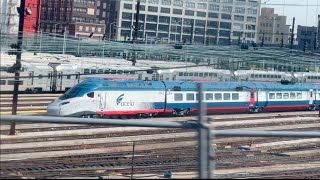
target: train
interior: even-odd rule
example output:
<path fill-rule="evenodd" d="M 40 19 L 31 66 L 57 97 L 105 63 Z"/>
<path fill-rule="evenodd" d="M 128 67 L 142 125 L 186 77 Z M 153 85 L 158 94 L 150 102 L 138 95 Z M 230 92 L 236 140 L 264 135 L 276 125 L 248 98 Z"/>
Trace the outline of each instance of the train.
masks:
<path fill-rule="evenodd" d="M 56 99 L 48 105 L 47 111 L 49 116 L 64 116 L 79 117 L 102 118 L 142 117 L 165 116 L 180 116 L 195 115 L 198 111 L 198 107 L 199 95 L 197 89 L 197 82 L 183 81 L 153 81 L 131 80 L 112 80 L 101 78 L 90 78 L 78 84 Z M 207 114 L 234 113 L 249 113 L 262 112 L 285 111 L 299 111 L 315 110 L 319 108 L 320 102 L 320 85 L 311 83 L 284 84 L 272 82 L 203 82 L 203 101 L 206 105 Z"/>

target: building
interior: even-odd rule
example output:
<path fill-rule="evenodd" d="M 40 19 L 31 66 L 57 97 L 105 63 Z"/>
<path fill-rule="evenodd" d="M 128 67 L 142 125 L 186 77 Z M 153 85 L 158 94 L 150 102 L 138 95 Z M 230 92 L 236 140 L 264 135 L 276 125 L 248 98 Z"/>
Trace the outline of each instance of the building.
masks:
<path fill-rule="evenodd" d="M 317 46 L 317 36 L 318 28 L 313 26 L 313 27 L 306 26 L 302 26 L 298 25 L 297 32 L 298 44 L 298 48 L 301 50 L 313 50 L 318 49 Z"/>
<path fill-rule="evenodd" d="M 256 41 L 257 23 L 260 7 L 260 0 L 216 0 L 197 2 L 199 1 L 171 0 L 141 0 L 139 22 L 139 30 L 137 38 L 143 40 L 147 37 L 147 40 L 159 40 L 167 42 L 184 41 L 194 43 L 203 43 L 207 40 L 211 44 L 226 44 L 230 42 L 230 39 L 235 42 L 240 38 L 242 41 L 249 42 Z M 107 32 L 114 40 L 124 41 L 125 40 L 132 40 L 134 35 L 134 30 L 136 7 L 136 1 L 129 1 L 121 0 L 117 1 L 109 0 L 100 0 L 100 6 L 109 8 L 109 12 L 106 12 L 105 17 L 102 14 L 101 18 L 107 18 L 106 22 Z M 111 35 L 109 32 L 111 29 Z"/>
<path fill-rule="evenodd" d="M 77 38 L 85 37 L 89 37 L 100 39 L 104 36 L 105 30 L 105 23 L 97 18 L 96 13 L 97 9 L 97 5 L 96 0 L 66 0 L 62 1 L 52 0 L 43 0 L 43 3 L 41 17 L 41 29 L 46 32 L 57 34 L 62 34 L 66 33 Z"/>
<path fill-rule="evenodd" d="M 258 35 L 258 43 L 261 43 L 263 38 L 264 38 L 264 44 L 281 44 L 283 39 L 283 44 L 287 44 L 289 43 L 290 29 L 290 25 L 286 25 L 286 21 L 287 17 L 285 16 L 278 16 L 280 15 L 274 13 L 274 8 L 261 8 L 261 15 L 259 16 Z"/>
<path fill-rule="evenodd" d="M 20 0 L 0 0 L 0 31 L 1 33 L 10 34 L 17 34 L 18 30 L 19 20 L 19 15 L 16 8 L 20 6 Z"/>

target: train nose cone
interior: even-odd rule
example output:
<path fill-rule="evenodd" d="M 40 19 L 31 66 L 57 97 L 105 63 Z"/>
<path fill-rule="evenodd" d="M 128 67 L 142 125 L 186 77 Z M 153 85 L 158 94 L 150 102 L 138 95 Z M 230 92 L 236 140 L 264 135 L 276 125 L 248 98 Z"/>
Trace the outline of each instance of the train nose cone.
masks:
<path fill-rule="evenodd" d="M 60 107 L 58 103 L 53 103 L 49 104 L 47 108 L 47 112 L 48 116 L 60 116 Z"/>

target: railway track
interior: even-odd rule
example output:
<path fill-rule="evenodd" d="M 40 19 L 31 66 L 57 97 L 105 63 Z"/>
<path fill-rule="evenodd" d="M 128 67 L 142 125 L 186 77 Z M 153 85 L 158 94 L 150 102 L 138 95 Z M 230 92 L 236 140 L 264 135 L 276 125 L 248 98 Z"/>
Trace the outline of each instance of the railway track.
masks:
<path fill-rule="evenodd" d="M 134 169 L 134 177 L 148 177 L 163 178 L 163 171 L 170 170 L 174 173 L 174 177 L 180 177 L 193 178 L 195 174 L 186 176 L 187 172 L 197 172 L 197 155 L 196 132 L 189 130 L 175 129 L 119 127 L 48 124 L 17 124 L 19 133 L 15 136 L 6 136 L 10 125 L 4 124 L 0 127 L 1 153 L 0 163 L 1 163 L 0 177 L 4 179 L 17 178 L 50 178 L 73 177 L 89 177 L 130 178 L 132 165 Z M 236 178 L 273 177 L 303 177 L 314 178 L 318 177 L 320 166 L 317 170 L 313 169 L 319 166 L 320 156 L 317 150 L 320 145 L 320 141 L 316 139 L 303 139 L 303 145 L 301 139 L 279 138 L 215 138 L 212 145 L 215 149 L 216 176 L 220 178 L 232 177 Z M 320 119 L 315 112 L 293 112 L 291 113 L 254 114 L 230 115 L 221 115 L 211 116 L 215 119 L 210 124 L 216 129 L 279 130 L 292 130 L 296 131 L 307 130 L 319 130 Z M 171 118 L 174 121 L 187 121 L 194 120 L 194 117 Z M 239 173 L 239 168 L 247 169 L 248 173 L 244 174 Z M 291 171 L 285 168 L 291 164 L 296 165 Z M 135 143 L 134 160 L 132 164 L 133 142 Z M 315 166 L 301 166 L 297 164 L 311 164 Z M 278 170 L 269 170 L 275 166 L 279 166 Z M 151 118 L 156 121 L 163 120 L 163 118 Z M 298 170 L 302 174 L 295 174 Z"/>

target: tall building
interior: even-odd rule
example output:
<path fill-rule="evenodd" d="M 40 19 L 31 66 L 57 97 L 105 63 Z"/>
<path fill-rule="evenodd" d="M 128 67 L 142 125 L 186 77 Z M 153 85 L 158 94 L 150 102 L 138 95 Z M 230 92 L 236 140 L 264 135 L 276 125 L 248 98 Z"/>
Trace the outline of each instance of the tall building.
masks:
<path fill-rule="evenodd" d="M 0 0 L 0 29 L 1 33 L 12 34 L 17 34 L 18 30 L 19 20 L 19 15 L 16 8 L 20 6 L 20 0 Z"/>
<path fill-rule="evenodd" d="M 229 40 L 238 41 L 239 36 L 242 41 L 249 42 L 256 41 L 257 33 L 256 33 L 261 0 L 222 0 L 198 1 L 192 0 L 188 1 L 182 0 L 141 0 L 139 22 L 139 30 L 137 38 L 158 39 L 169 42 L 176 41 L 182 41 L 198 43 L 209 41 L 211 45 L 212 43 L 225 44 L 231 41 Z M 132 39 L 134 35 L 134 29 L 136 9 L 136 1 L 131 1 L 121 0 L 117 1 L 109 0 L 100 0 L 100 6 L 109 8 L 105 15 L 106 19 L 107 34 L 113 39 L 122 41 Z"/>
<path fill-rule="evenodd" d="M 62 1 L 52 0 L 43 0 L 43 3 L 41 17 L 41 29 L 46 32 L 49 32 L 57 34 L 61 34 L 66 33 L 72 36 L 77 37 L 90 37 L 99 39 L 104 36 L 105 30 L 105 23 L 97 18 L 96 13 L 97 9 L 97 5 L 96 0 L 66 0 Z"/>
<path fill-rule="evenodd" d="M 306 26 L 302 26 L 298 25 L 297 33 L 298 43 L 298 48 L 301 50 L 314 50 L 317 42 L 317 36 L 318 28 L 313 26 L 313 27 Z"/>
<path fill-rule="evenodd" d="M 283 44 L 285 44 L 289 43 L 290 29 L 290 25 L 286 25 L 286 21 L 287 17 L 285 16 L 278 16 L 280 15 L 274 13 L 274 8 L 261 8 L 261 15 L 259 16 L 258 35 L 258 43 L 261 43 L 263 38 L 264 38 L 264 43 L 267 44 L 278 44 L 280 45 L 283 38 Z"/>

